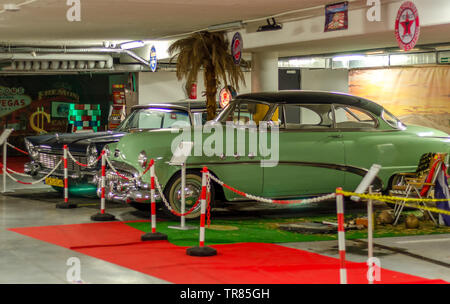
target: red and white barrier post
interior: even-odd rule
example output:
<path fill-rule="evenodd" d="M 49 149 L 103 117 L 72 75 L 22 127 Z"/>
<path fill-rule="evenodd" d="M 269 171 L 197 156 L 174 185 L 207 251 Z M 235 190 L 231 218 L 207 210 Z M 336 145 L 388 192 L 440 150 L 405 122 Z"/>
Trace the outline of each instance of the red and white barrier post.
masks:
<path fill-rule="evenodd" d="M 106 213 L 105 211 L 106 207 L 105 200 L 105 196 L 106 174 L 106 163 L 105 154 L 103 153 L 101 157 L 101 171 L 102 175 L 101 176 L 101 196 L 100 213 L 91 216 L 91 220 L 96 221 L 111 221 L 116 220 L 115 216 L 111 214 Z"/>
<path fill-rule="evenodd" d="M 77 204 L 73 203 L 69 203 L 68 184 L 68 146 L 64 144 L 63 149 L 63 154 L 64 174 L 64 203 L 60 203 L 56 204 L 56 208 L 65 209 L 69 209 L 78 207 L 77 206 Z"/>
<path fill-rule="evenodd" d="M 338 242 L 340 261 L 340 284 L 347 284 L 347 274 L 345 264 L 345 255 L 346 251 L 345 244 L 345 239 L 344 216 L 344 196 L 338 192 L 343 190 L 341 188 L 337 188 L 336 202 L 337 206 L 338 229 Z"/>
<path fill-rule="evenodd" d="M 7 140 L 6 138 L 3 144 L 3 179 L 3 193 L 7 192 L 6 191 L 6 175 L 7 165 Z"/>
<path fill-rule="evenodd" d="M 201 202 L 200 230 L 199 233 L 199 246 L 192 247 L 187 249 L 186 254 L 192 256 L 213 256 L 217 254 L 217 250 L 213 248 L 204 245 L 205 241 L 205 221 L 206 205 L 207 201 L 206 197 L 207 189 L 207 178 L 208 170 L 205 166 L 202 171 L 202 189 L 200 198 Z"/>
<path fill-rule="evenodd" d="M 150 161 L 150 175 L 151 187 L 150 191 L 151 195 L 151 232 L 145 234 L 141 236 L 141 240 L 143 241 L 162 240 L 167 240 L 167 235 L 159 232 L 156 232 L 156 212 L 155 189 L 155 176 L 154 161 L 152 158 Z"/>

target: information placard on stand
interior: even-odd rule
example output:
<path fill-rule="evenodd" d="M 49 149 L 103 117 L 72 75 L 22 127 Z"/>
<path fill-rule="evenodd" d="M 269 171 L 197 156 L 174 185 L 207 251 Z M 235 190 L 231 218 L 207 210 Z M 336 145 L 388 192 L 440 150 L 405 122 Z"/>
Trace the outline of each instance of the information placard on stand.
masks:
<path fill-rule="evenodd" d="M 181 142 L 174 153 L 174 154 L 168 165 L 181 166 L 181 174 L 182 178 L 181 185 L 181 208 L 180 213 L 183 214 L 186 212 L 185 209 L 186 171 L 186 162 L 187 158 L 190 154 L 193 147 L 194 142 Z M 182 214 L 181 219 L 180 226 L 168 226 L 168 228 L 183 230 L 196 229 L 198 227 L 186 226 L 185 223 L 185 216 Z"/>
<path fill-rule="evenodd" d="M 0 136 L 0 145 L 3 145 L 14 130 L 15 129 L 5 129 Z"/>
<path fill-rule="evenodd" d="M 7 156 L 7 140 L 8 138 L 14 130 L 15 129 L 5 129 L 0 136 L 0 145 L 3 145 L 3 171 L 4 169 L 3 176 L 3 189 L 2 193 L 8 192 L 6 190 L 6 184 Z"/>

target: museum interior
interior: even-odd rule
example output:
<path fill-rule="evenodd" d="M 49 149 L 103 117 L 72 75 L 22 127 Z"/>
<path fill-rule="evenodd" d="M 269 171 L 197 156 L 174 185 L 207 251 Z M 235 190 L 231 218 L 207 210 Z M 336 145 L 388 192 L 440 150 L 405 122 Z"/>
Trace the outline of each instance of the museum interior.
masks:
<path fill-rule="evenodd" d="M 199 301 L 231 303 L 237 299 L 276 301 L 284 286 L 306 284 L 441 284 L 450 283 L 450 193 L 449 189 L 450 111 L 450 1 L 446 0 L 352 0 L 344 1 L 304 0 L 192 1 L 0 0 L 0 183 L 0 284 L 142 284 L 148 286 L 170 286 L 174 289 L 150 289 L 155 294 L 165 291 L 168 302 Z"/>

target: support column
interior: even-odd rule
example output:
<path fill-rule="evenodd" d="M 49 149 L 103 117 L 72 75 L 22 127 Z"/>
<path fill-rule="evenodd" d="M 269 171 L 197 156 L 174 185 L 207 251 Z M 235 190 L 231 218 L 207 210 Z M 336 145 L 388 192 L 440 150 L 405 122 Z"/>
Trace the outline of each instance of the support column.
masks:
<path fill-rule="evenodd" d="M 278 52 L 262 52 L 260 53 L 252 53 L 252 63 L 251 84 L 252 92 L 261 92 L 278 91 Z"/>

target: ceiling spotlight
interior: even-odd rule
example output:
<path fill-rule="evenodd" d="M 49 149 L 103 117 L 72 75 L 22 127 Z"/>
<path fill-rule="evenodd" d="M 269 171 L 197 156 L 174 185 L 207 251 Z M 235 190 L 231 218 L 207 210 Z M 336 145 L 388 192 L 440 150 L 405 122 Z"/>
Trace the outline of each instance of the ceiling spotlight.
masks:
<path fill-rule="evenodd" d="M 282 29 L 282 24 L 280 24 L 276 23 L 275 18 L 271 18 L 272 22 L 271 24 L 270 19 L 267 19 L 267 25 L 261 26 L 258 28 L 257 32 L 271 31 L 280 30 Z"/>
<path fill-rule="evenodd" d="M 11 3 L 6 3 L 8 4 L 4 4 L 3 7 L 5 11 L 19 11 L 20 9 L 20 8 L 17 4 Z"/>
<path fill-rule="evenodd" d="M 121 49 L 132 49 L 142 47 L 145 45 L 145 42 L 144 42 L 140 40 L 138 41 L 136 41 L 126 42 L 119 45 Z"/>

